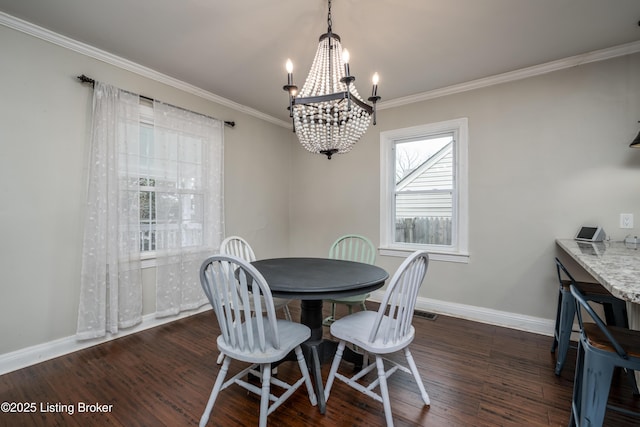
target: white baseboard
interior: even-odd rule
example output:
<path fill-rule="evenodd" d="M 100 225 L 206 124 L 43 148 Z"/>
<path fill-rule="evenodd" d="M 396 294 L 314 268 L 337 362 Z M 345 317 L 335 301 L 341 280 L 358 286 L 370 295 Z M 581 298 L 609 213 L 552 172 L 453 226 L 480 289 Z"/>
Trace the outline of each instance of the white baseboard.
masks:
<path fill-rule="evenodd" d="M 122 330 L 116 334 L 109 334 L 105 337 L 96 339 L 79 341 L 75 336 L 70 336 L 0 355 L 0 375 L 64 355 L 100 344 L 174 321 L 183 318 L 203 312 L 211 309 L 211 306 L 208 304 L 198 309 L 182 313 L 176 316 L 171 316 L 163 318 L 156 318 L 154 313 L 143 316 L 142 322 L 134 327 Z"/>
<path fill-rule="evenodd" d="M 0 355 L 0 375 L 64 355 L 158 326 L 212 309 L 208 304 L 199 309 L 181 314 L 177 316 L 158 319 L 154 314 L 145 315 L 142 322 L 137 326 L 122 331 L 117 334 L 94 340 L 78 341 L 75 336 L 67 337 Z M 417 310 L 430 312 L 514 329 L 549 336 L 553 336 L 554 324 L 553 320 L 461 304 L 419 297 L 416 304 Z M 371 293 L 371 300 L 380 302 L 384 294 L 381 290 Z"/>
<path fill-rule="evenodd" d="M 553 336 L 555 322 L 553 320 L 518 314 L 514 313 L 455 303 L 420 297 L 418 297 L 416 304 L 416 310 L 431 312 L 488 324 L 549 336 Z M 384 291 L 374 291 L 369 299 L 380 302 L 384 295 Z"/>

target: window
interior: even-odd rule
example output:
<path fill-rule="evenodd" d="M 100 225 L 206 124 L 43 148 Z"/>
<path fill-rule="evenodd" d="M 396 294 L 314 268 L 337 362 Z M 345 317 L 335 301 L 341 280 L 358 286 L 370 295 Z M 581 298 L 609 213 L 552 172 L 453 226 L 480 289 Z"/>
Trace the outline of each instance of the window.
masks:
<path fill-rule="evenodd" d="M 147 105 L 141 104 L 140 125 L 140 138 L 139 142 L 140 152 L 140 177 L 138 181 L 139 188 L 140 248 L 140 252 L 149 255 L 156 250 L 156 229 L 157 225 L 156 206 L 155 177 L 153 177 L 151 166 L 153 155 L 153 139 L 154 135 L 153 120 L 153 109 L 151 105 Z"/>
<path fill-rule="evenodd" d="M 381 254 L 401 256 L 418 249 L 430 250 L 432 259 L 462 262 L 468 262 L 468 214 L 467 191 L 467 118 L 447 121 L 389 131 L 381 132 Z"/>
<path fill-rule="evenodd" d="M 138 192 L 139 208 L 139 235 L 140 251 L 145 259 L 153 258 L 157 249 L 186 249 L 203 245 L 204 205 L 204 190 L 206 186 L 202 181 L 205 166 L 202 161 L 204 150 L 202 136 L 194 135 L 185 130 L 178 131 L 171 126 L 157 124 L 154 118 L 154 105 L 141 99 L 140 110 L 140 133 L 137 148 L 138 153 L 131 153 L 130 158 L 138 163 L 138 177 L 133 190 Z"/>

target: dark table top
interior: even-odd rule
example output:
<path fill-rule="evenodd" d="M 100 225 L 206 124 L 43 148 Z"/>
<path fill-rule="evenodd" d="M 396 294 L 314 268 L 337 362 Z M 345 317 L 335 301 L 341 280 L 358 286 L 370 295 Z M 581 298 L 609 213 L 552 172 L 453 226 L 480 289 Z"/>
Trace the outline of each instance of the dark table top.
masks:
<path fill-rule="evenodd" d="M 275 258 L 255 261 L 251 263 L 264 276 L 274 296 L 284 298 L 310 300 L 337 298 L 367 293 L 379 289 L 389 277 L 388 273 L 382 268 L 372 265 L 357 262 L 319 258 Z"/>

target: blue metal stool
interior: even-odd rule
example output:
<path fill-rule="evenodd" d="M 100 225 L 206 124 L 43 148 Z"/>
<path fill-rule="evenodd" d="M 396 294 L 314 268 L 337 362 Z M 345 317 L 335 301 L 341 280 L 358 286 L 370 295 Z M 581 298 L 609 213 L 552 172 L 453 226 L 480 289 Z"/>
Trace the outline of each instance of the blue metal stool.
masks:
<path fill-rule="evenodd" d="M 583 294 L 572 284 L 569 289 L 576 302 L 576 311 L 581 333 L 578 349 L 572 403 L 572 411 L 569 426 L 601 426 L 603 422 L 607 408 L 619 411 L 629 415 L 640 416 L 640 413 L 632 412 L 626 409 L 607 405 L 614 368 L 625 368 L 629 374 L 635 394 L 638 395 L 633 370 L 640 370 L 640 331 L 631 330 L 612 326 L 607 326 L 588 304 Z M 595 323 L 583 323 L 580 307 L 589 315 Z"/>
<path fill-rule="evenodd" d="M 553 354 L 558 348 L 555 370 L 555 375 L 560 375 L 566 360 L 572 333 L 576 310 L 576 305 L 569 288 L 570 284 L 574 284 L 580 291 L 586 299 L 603 305 L 607 324 L 622 327 L 628 327 L 626 303 L 612 295 L 601 284 L 588 282 L 577 282 L 557 257 L 555 259 L 559 284 L 559 292 L 553 344 L 551 350 Z"/>

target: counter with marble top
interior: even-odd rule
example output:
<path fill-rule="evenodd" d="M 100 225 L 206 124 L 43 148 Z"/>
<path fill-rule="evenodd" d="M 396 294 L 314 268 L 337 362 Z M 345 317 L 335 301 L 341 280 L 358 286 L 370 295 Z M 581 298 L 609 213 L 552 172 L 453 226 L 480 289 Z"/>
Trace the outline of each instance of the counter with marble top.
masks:
<path fill-rule="evenodd" d="M 556 244 L 566 252 L 582 267 L 615 296 L 628 302 L 640 304 L 640 243 L 632 244 L 621 242 L 600 242 L 594 243 L 582 242 L 571 239 L 557 239 Z"/>

